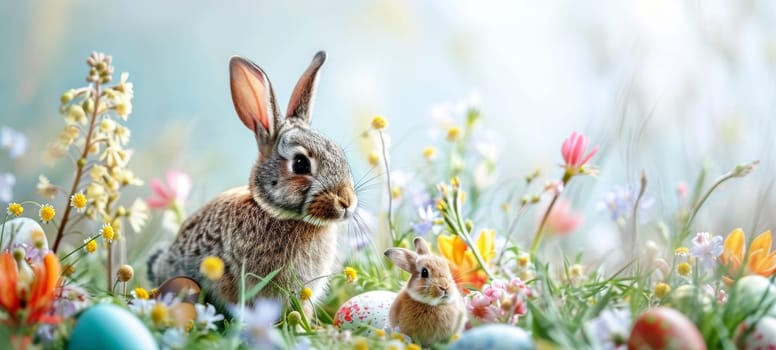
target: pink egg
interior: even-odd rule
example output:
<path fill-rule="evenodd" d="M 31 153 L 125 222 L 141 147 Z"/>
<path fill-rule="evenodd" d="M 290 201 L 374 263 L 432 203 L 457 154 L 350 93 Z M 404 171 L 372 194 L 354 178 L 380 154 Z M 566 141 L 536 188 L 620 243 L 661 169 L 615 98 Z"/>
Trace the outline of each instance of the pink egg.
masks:
<path fill-rule="evenodd" d="M 371 334 L 373 329 L 382 329 L 388 326 L 388 318 L 391 306 L 398 293 L 387 291 L 370 291 L 355 296 L 348 300 L 339 308 L 334 317 L 333 324 L 336 328 L 354 330 L 361 328 L 367 328 L 367 334 Z"/>

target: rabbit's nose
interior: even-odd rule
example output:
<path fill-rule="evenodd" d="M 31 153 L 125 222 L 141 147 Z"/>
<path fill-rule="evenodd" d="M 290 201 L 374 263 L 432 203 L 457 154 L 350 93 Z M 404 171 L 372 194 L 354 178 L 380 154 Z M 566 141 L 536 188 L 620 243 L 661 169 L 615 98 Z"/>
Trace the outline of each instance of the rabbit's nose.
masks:
<path fill-rule="evenodd" d="M 443 296 L 447 296 L 448 294 L 448 289 L 449 289 L 448 287 L 444 287 L 440 286 L 439 288 L 442 293 Z"/>

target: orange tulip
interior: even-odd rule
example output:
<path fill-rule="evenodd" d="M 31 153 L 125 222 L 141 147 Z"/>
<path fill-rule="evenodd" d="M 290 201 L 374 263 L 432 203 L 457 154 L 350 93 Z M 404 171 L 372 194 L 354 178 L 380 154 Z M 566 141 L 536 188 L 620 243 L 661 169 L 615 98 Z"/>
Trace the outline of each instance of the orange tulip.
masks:
<path fill-rule="evenodd" d="M 457 282 L 461 285 L 464 292 L 468 292 L 469 288 L 478 290 L 488 281 L 488 277 L 485 271 L 483 271 L 473 253 L 465 242 L 459 236 L 445 235 L 439 235 L 437 241 L 440 253 L 444 257 L 450 262 L 451 271 Z M 495 231 L 482 231 L 476 242 L 476 247 L 485 264 L 486 264 L 496 256 L 495 249 Z"/>
<path fill-rule="evenodd" d="M 776 270 L 776 251 L 771 251 L 772 234 L 770 230 L 759 234 L 753 241 L 749 248 L 748 259 L 746 259 L 746 239 L 743 229 L 737 228 L 728 235 L 724 242 L 724 249 L 720 259 L 723 264 L 728 265 L 728 276 L 724 277 L 727 282 L 732 282 L 731 277 L 737 275 L 741 270 L 742 263 L 746 262 L 746 266 L 742 273 L 746 275 L 755 274 L 767 277 L 773 275 Z"/>
<path fill-rule="evenodd" d="M 33 276 L 31 283 L 27 286 L 20 286 L 19 271 L 18 263 L 9 252 L 5 252 L 0 255 L 0 308 L 4 309 L 10 317 L 9 321 L 12 326 L 35 325 L 41 323 L 55 323 L 59 320 L 49 312 L 56 297 L 56 290 L 60 274 L 60 262 L 54 253 L 49 253 L 45 255 L 42 262 L 31 265 Z M 20 263 L 27 264 L 26 260 Z"/>

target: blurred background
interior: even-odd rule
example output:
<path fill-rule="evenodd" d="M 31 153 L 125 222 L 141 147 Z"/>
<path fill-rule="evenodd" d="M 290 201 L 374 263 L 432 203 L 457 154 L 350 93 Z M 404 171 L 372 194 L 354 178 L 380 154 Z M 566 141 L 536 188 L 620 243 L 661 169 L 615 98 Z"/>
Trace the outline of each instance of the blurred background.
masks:
<path fill-rule="evenodd" d="M 367 154 L 374 148 L 359 137 L 376 113 L 388 118 L 393 168 L 412 172 L 435 124 L 434 107 L 461 100 L 474 101 L 482 111 L 489 137 L 498 147 L 498 169 L 501 179 L 519 178 L 539 168 L 550 178 L 560 177 L 560 143 L 575 129 L 586 133 L 602 149 L 593 161 L 602 169 L 600 178 L 586 178 L 569 190 L 575 209 L 586 214 L 584 226 L 571 241 L 601 243 L 584 238 L 614 232 L 605 213 L 597 213 L 596 206 L 616 185 L 637 186 L 641 169 L 650 177 L 648 192 L 655 199 L 654 218 L 676 211 L 676 186 L 683 181 L 691 184 L 705 165 L 711 179 L 742 163 L 760 159 L 761 164 L 753 175 L 727 184 L 713 194 L 694 226 L 723 235 L 739 225 L 749 232 L 776 228 L 774 181 L 776 114 L 776 3 L 769 1 L 691 1 L 657 0 L 548 1 L 539 3 L 524 1 L 235 1 L 141 1 L 106 3 L 84 1 L 42 0 L 0 2 L 0 36 L 4 45 L 0 57 L 0 124 L 26 134 L 29 144 L 23 156 L 11 159 L 5 151 L 0 156 L 0 173 L 13 173 L 12 199 L 34 198 L 38 175 L 46 172 L 54 183 L 70 183 L 72 169 L 64 160 L 52 167 L 43 164 L 41 154 L 64 125 L 58 113 L 59 97 L 68 89 L 85 85 L 85 58 L 94 50 L 112 54 L 117 72 L 129 72 L 136 92 L 128 125 L 133 132 L 129 147 L 136 151 L 129 166 L 143 179 L 162 176 L 171 167 L 190 173 L 194 181 L 189 212 L 224 189 L 245 184 L 257 151 L 253 138 L 236 117 L 229 94 L 227 62 L 231 55 L 244 55 L 262 66 L 271 79 L 283 110 L 295 82 L 317 50 L 325 49 L 329 54 L 319 85 L 312 126 L 345 147 L 357 178 L 368 172 Z M 145 186 L 135 191 L 143 197 L 151 193 Z"/>

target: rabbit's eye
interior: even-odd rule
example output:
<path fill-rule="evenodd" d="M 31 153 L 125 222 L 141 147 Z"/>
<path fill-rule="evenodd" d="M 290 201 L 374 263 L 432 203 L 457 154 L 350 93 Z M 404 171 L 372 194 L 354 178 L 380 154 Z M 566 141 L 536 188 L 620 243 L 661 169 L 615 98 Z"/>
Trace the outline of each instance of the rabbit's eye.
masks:
<path fill-rule="evenodd" d="M 295 174 L 300 175 L 305 175 L 311 173 L 311 167 L 310 160 L 305 156 L 301 154 L 294 155 L 292 162 L 292 170 Z"/>
<path fill-rule="evenodd" d="M 423 268 L 421 272 L 421 277 L 424 278 L 428 278 L 429 276 L 429 270 L 428 272 L 427 268 Z"/>

